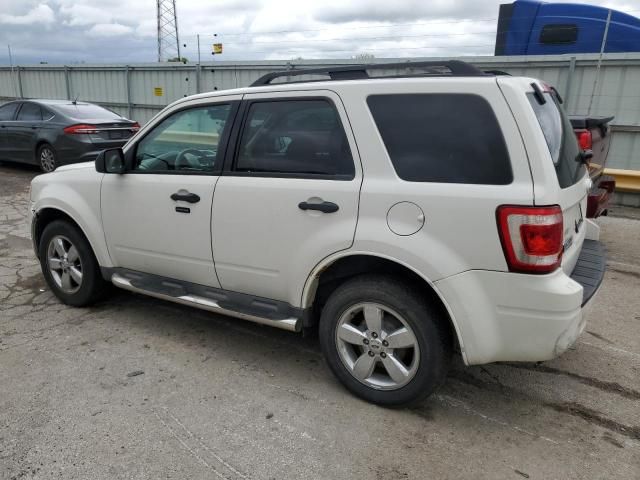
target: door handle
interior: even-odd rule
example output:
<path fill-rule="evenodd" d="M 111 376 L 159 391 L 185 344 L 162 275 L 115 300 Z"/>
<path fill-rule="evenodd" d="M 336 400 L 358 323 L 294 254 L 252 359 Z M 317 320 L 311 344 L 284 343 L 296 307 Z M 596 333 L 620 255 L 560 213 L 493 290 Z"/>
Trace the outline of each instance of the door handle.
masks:
<path fill-rule="evenodd" d="M 38 126 L 36 125 L 32 125 L 30 128 L 34 130 L 38 128 Z"/>
<path fill-rule="evenodd" d="M 196 194 L 192 193 L 177 193 L 179 192 L 172 194 L 170 198 L 175 201 L 184 201 L 190 203 L 196 203 L 200 201 L 200 197 Z"/>
<path fill-rule="evenodd" d="M 333 213 L 339 210 L 339 206 L 332 202 L 323 201 L 325 202 L 317 203 L 302 202 L 297 205 L 302 210 L 306 211 L 307 210 L 315 210 L 320 211 L 324 213 Z"/>

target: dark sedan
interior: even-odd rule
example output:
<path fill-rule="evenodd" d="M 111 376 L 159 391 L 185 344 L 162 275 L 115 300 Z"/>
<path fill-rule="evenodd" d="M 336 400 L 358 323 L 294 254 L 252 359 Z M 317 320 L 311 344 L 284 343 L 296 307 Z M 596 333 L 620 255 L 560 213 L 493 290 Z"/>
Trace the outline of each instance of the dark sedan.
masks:
<path fill-rule="evenodd" d="M 94 160 L 101 150 L 122 146 L 140 127 L 138 123 L 127 119 L 109 110 L 94 104 L 65 100 L 20 100 L 10 102 L 0 106 L 0 160 L 21 162 L 38 165 L 44 172 L 50 172 L 60 165 Z"/>

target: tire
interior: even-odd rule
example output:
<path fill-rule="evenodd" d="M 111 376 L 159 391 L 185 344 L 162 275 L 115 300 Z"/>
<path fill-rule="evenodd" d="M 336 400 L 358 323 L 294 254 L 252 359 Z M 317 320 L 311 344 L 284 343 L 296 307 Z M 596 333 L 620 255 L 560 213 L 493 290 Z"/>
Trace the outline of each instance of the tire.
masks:
<path fill-rule="evenodd" d="M 48 143 L 43 143 L 37 150 L 37 158 L 38 164 L 41 170 L 45 173 L 49 173 L 55 170 L 58 166 L 58 161 L 56 152 L 54 148 Z"/>
<path fill-rule="evenodd" d="M 47 283 L 56 297 L 66 304 L 77 307 L 82 307 L 90 305 L 101 298 L 107 290 L 108 284 L 101 276 L 100 268 L 90 245 L 84 235 L 76 226 L 65 220 L 55 220 L 46 226 L 42 234 L 38 249 L 42 272 Z"/>
<path fill-rule="evenodd" d="M 321 313 L 319 331 L 320 341 L 324 356 L 331 370 L 352 393 L 370 402 L 385 406 L 400 406 L 418 402 L 429 395 L 444 382 L 450 364 L 452 348 L 452 339 L 446 318 L 411 286 L 393 277 L 378 275 L 363 275 L 350 279 L 341 285 L 330 295 Z"/>

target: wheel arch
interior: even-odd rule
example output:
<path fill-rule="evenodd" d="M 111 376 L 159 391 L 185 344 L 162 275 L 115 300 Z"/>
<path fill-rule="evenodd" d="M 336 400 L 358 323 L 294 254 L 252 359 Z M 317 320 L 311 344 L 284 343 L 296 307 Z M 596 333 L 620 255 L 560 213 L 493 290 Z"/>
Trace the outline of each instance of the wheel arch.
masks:
<path fill-rule="evenodd" d="M 94 242 L 87 233 L 85 228 L 68 212 L 58 206 L 54 207 L 49 206 L 41 208 L 34 213 L 33 222 L 31 230 L 33 243 L 36 254 L 39 258 L 39 248 L 42 235 L 47 225 L 56 220 L 65 220 L 77 228 L 82 234 L 89 244 L 91 249 L 99 264 L 101 263 L 98 251 L 95 247 Z"/>
<path fill-rule="evenodd" d="M 330 293 L 342 283 L 348 279 L 360 274 L 371 273 L 384 273 L 406 280 L 428 296 L 441 311 L 448 322 L 448 326 L 465 361 L 465 353 L 463 341 L 460 330 L 450 307 L 442 294 L 430 279 L 398 259 L 388 256 L 369 253 L 352 252 L 328 258 L 316 266 L 308 277 L 303 290 L 301 302 L 303 308 L 314 309 L 320 309 Z"/>

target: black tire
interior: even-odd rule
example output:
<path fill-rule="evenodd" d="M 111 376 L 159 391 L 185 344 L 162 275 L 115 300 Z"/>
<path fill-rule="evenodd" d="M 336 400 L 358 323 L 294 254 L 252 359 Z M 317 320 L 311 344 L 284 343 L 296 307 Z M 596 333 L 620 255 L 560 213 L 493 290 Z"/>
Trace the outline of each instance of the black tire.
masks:
<path fill-rule="evenodd" d="M 331 370 L 352 393 L 370 402 L 385 406 L 400 406 L 415 403 L 425 398 L 444 382 L 450 365 L 452 346 L 452 339 L 447 320 L 439 309 L 429 304 L 426 298 L 410 285 L 393 277 L 381 275 L 362 275 L 351 279 L 342 284 L 330 295 L 321 313 L 319 329 L 320 341 L 324 356 Z M 393 390 L 382 390 L 369 386 L 355 378 L 340 357 L 336 336 L 339 320 L 343 314 L 356 305 L 369 302 L 374 303 L 396 311 L 412 329 L 419 348 L 419 358 L 414 376 L 408 383 Z"/>
<path fill-rule="evenodd" d="M 47 173 L 54 171 L 58 166 L 58 158 L 57 154 L 55 150 L 51 145 L 47 143 L 42 143 L 38 148 L 36 154 L 36 159 L 40 168 L 42 172 Z M 46 155 L 47 160 L 45 160 L 45 153 Z"/>
<path fill-rule="evenodd" d="M 42 272 L 47 283 L 56 297 L 66 304 L 77 307 L 82 307 L 90 305 L 100 299 L 107 292 L 109 284 L 101 276 L 100 268 L 90 245 L 84 235 L 76 226 L 65 220 L 55 220 L 47 225 L 42 233 L 38 249 Z M 82 266 L 82 280 L 75 292 L 71 293 L 66 292 L 55 282 L 48 259 L 48 249 L 53 239 L 60 236 L 65 238 L 75 247 Z"/>

